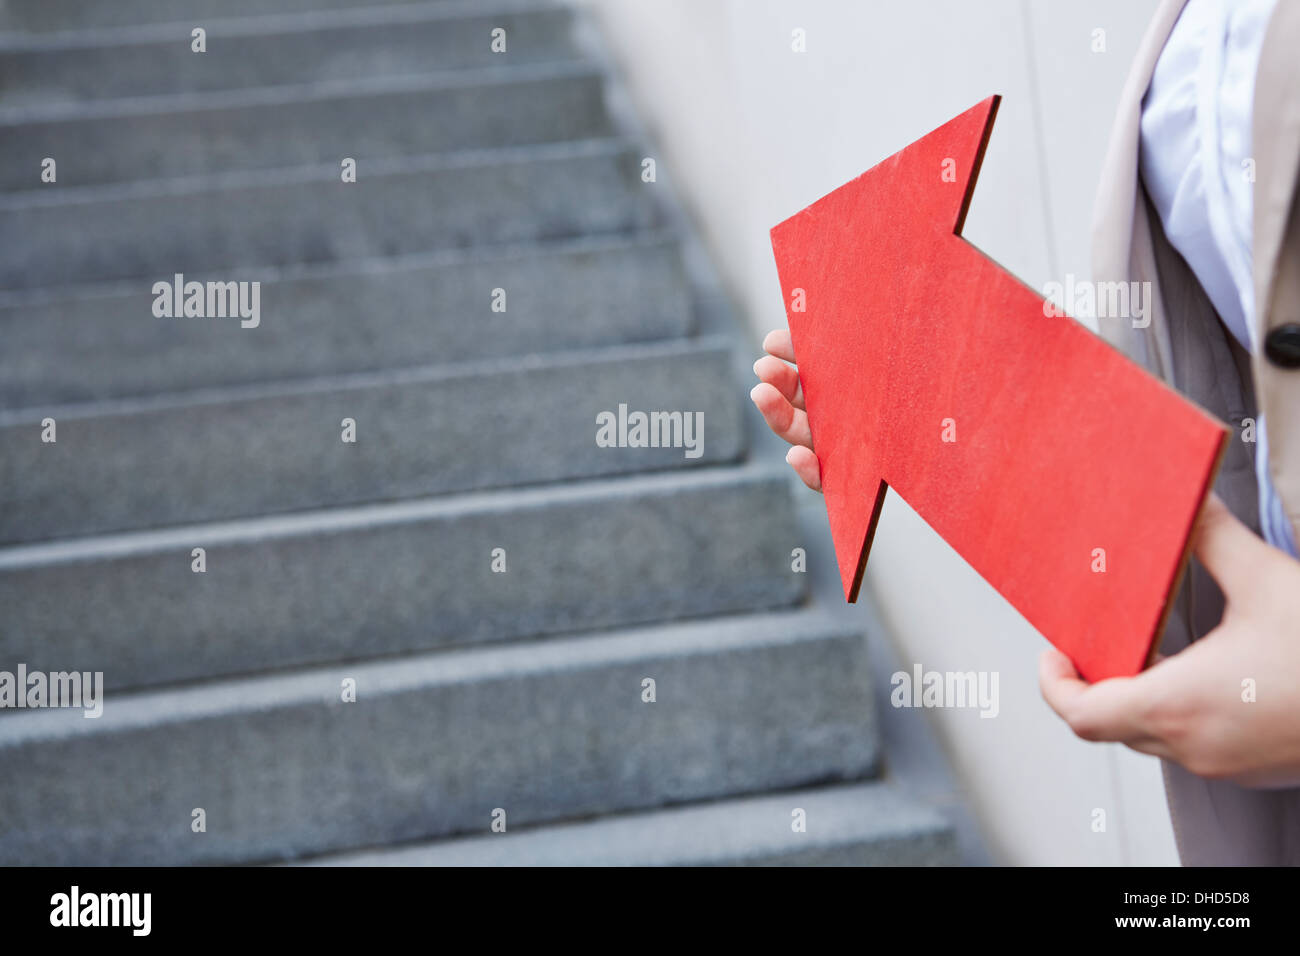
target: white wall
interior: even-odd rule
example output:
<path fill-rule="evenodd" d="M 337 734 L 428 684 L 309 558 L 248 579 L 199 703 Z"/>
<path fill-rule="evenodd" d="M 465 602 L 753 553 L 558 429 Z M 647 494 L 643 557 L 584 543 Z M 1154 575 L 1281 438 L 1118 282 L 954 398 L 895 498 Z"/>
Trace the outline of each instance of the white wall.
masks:
<path fill-rule="evenodd" d="M 771 226 L 993 92 L 1005 95 L 963 235 L 1036 289 L 1069 273 L 1086 278 L 1092 201 L 1119 91 L 1156 0 L 588 0 L 667 174 L 695 217 L 732 292 L 758 331 L 785 325 L 785 316 L 767 234 Z M 903 661 L 938 670 L 1000 672 L 1001 715 L 989 721 L 970 711 L 917 711 L 918 719 L 933 718 L 996 858 L 1024 864 L 1169 864 L 1177 862 L 1157 762 L 1118 747 L 1082 744 L 1050 712 L 1037 693 L 1036 666 L 1043 640 L 896 496 L 888 498 L 868 568 L 868 584 Z M 1092 832 L 1093 808 L 1106 810 L 1107 832 Z M 806 53 L 791 50 L 793 29 L 806 30 Z M 1106 52 L 1092 52 L 1095 28 L 1105 30 Z"/>

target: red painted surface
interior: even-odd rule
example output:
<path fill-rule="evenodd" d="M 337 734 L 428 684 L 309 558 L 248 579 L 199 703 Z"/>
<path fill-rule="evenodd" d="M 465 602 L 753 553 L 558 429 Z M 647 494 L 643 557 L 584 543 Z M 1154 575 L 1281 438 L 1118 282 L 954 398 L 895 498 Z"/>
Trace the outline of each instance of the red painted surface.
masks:
<path fill-rule="evenodd" d="M 1189 535 L 1227 439 L 1227 429 L 1068 316 L 1045 315 L 1044 300 L 959 236 L 999 100 L 992 96 L 772 229 L 772 239 L 845 594 L 855 601 L 886 487 L 892 488 L 1090 680 L 1136 673 L 1145 665 L 1185 559 Z M 797 289 L 803 289 L 806 312 L 793 309 Z M 951 420 L 956 440 L 944 442 L 944 420 Z M 1096 572 L 1097 549 L 1104 549 L 1105 572 Z"/>

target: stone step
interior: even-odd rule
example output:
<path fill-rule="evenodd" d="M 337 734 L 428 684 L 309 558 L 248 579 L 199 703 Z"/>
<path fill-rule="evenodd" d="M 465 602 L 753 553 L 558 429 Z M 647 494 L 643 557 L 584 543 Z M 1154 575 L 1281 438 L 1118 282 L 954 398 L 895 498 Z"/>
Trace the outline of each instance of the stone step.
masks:
<path fill-rule="evenodd" d="M 0 864 L 82 865 L 216 863 L 279 860 L 339 850 L 488 830 L 495 809 L 505 810 L 507 827 L 868 777 L 877 769 L 878 747 L 862 639 L 806 612 L 749 616 L 340 666 L 132 695 L 107 694 L 99 719 L 85 719 L 81 710 L 17 710 L 0 715 Z M 194 809 L 203 808 L 207 832 L 191 832 Z M 790 828 L 790 810 L 784 807 L 771 826 Z M 341 701 L 347 680 L 355 681 L 355 702 Z M 646 678 L 654 681 L 654 702 L 646 702 Z M 810 830 L 828 825 L 813 812 Z"/>
<path fill-rule="evenodd" d="M 100 670 L 110 687 L 131 687 L 557 633 L 789 605 L 805 596 L 805 576 L 791 570 L 791 550 L 801 546 L 783 473 L 749 465 L 550 485 L 54 542 L 0 549 L 0 660 L 46 670 Z M 206 572 L 192 571 L 195 548 L 205 548 Z M 494 559 L 503 556 L 505 572 L 493 571 Z"/>
<path fill-rule="evenodd" d="M 12 290 L 130 278 L 170 281 L 174 273 L 203 273 L 210 278 L 236 281 L 238 269 L 373 258 L 481 244 L 548 239 L 651 228 L 659 224 L 651 184 L 640 183 L 639 158 L 619 140 L 596 140 L 372 161 L 361 165 L 358 183 L 342 183 L 338 164 L 97 187 L 57 187 L 0 198 L 0 286 Z"/>
<path fill-rule="evenodd" d="M 959 864 L 960 857 L 952 827 L 935 811 L 917 803 L 888 783 L 872 782 L 818 787 L 603 817 L 574 823 L 559 823 L 503 833 L 455 838 L 390 848 L 333 855 L 306 862 L 314 866 L 407 866 L 492 867 L 515 866 L 902 866 Z M 807 830 L 795 831 L 793 824 L 800 809 Z"/>
<path fill-rule="evenodd" d="M 0 6 L 0 30 L 41 32 L 165 23 L 180 23 L 195 26 L 225 18 L 278 14 L 308 13 L 355 8 L 372 8 L 377 15 L 387 6 L 396 9 L 418 5 L 429 6 L 428 0 L 105 0 L 101 3 L 82 0 L 5 0 Z M 440 0 L 436 5 L 469 13 L 484 5 L 478 0 Z M 537 2 L 505 4 L 494 1 L 492 9 L 539 7 Z"/>
<path fill-rule="evenodd" d="M 413 3 L 400 7 L 348 9 L 281 16 L 205 21 L 207 52 L 199 54 L 191 50 L 193 22 L 121 29 L 99 28 L 55 34 L 0 34 L 0 101 L 6 105 L 104 99 L 359 79 L 478 67 L 579 61 L 582 57 L 572 37 L 573 15 L 566 7 L 523 7 L 476 2 L 468 8 L 462 3 Z M 508 43 L 504 54 L 491 51 L 492 30 L 505 29 Z"/>
<path fill-rule="evenodd" d="M 745 451 L 742 391 L 731 383 L 731 348 L 715 339 L 617 347 L 504 360 L 426 366 L 296 382 L 173 393 L 148 398 L 41 407 L 0 413 L 0 544 L 235 518 L 298 510 L 733 461 Z M 631 427 L 634 412 L 676 415 L 655 421 L 649 447 L 612 447 L 597 442 L 599 418 L 606 413 Z M 57 441 L 44 442 L 51 419 Z"/>
<path fill-rule="evenodd" d="M 96 286 L 0 295 L 0 410 L 357 371 L 548 352 L 688 336 L 694 327 L 690 294 L 675 235 L 661 234 L 586 238 L 489 250 L 454 250 L 394 258 L 241 272 L 249 281 L 260 281 L 260 325 L 242 329 L 239 319 L 156 318 L 151 280 L 127 280 Z M 492 311 L 494 289 L 505 290 L 505 312 Z"/>
<path fill-rule="evenodd" d="M 339 170 L 344 157 L 357 161 L 359 181 L 364 182 L 369 164 L 377 160 L 461 150 L 603 137 L 612 131 L 604 108 L 601 73 L 591 66 L 560 64 L 414 76 L 367 78 L 289 86 L 7 109 L 0 112 L 0 190 L 52 191 L 61 188 L 329 163 Z M 45 158 L 57 161 L 57 184 L 42 183 Z"/>

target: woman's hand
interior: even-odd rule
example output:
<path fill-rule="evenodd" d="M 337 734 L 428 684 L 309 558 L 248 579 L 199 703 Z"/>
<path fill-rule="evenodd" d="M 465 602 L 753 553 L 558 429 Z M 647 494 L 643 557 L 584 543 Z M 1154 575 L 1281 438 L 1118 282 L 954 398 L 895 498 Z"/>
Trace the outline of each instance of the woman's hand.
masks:
<path fill-rule="evenodd" d="M 1222 588 L 1227 603 L 1222 623 L 1206 636 L 1135 677 L 1104 680 L 1090 686 L 1079 678 L 1069 658 L 1052 648 L 1044 653 L 1040 665 L 1040 688 L 1045 699 L 1081 739 L 1121 742 L 1136 750 L 1174 760 L 1199 776 L 1263 788 L 1300 784 L 1300 563 L 1264 542 L 1237 519 L 1216 496 L 1211 496 L 1200 515 L 1194 545 L 1197 557 Z"/>
<path fill-rule="evenodd" d="M 793 445 L 785 458 L 804 483 L 814 491 L 821 491 L 819 464 L 812 448 L 812 441 L 797 369 L 793 364 L 795 359 L 789 332 L 778 328 L 764 338 L 763 347 L 768 354 L 755 362 L 754 371 L 761 381 L 751 392 L 751 397 L 771 429 L 780 437 Z"/>
<path fill-rule="evenodd" d="M 1199 519 L 1193 544 L 1195 553 L 1227 597 L 1225 613 L 1219 627 L 1178 654 L 1162 660 L 1136 677 L 1111 679 L 1089 685 L 1080 678 L 1069 658 L 1053 648 L 1044 652 L 1040 665 L 1040 686 L 1045 700 L 1083 740 L 1122 742 L 1136 750 L 1174 760 L 1196 774 L 1213 779 L 1230 779 L 1251 787 L 1300 785 L 1300 563 L 1264 542 L 1241 523 L 1216 496 L 1210 496 Z M 772 431 L 792 445 L 786 459 L 809 488 L 822 490 L 796 366 L 789 332 L 773 330 L 762 343 L 767 354 L 753 365 L 760 382 L 750 394 Z"/>

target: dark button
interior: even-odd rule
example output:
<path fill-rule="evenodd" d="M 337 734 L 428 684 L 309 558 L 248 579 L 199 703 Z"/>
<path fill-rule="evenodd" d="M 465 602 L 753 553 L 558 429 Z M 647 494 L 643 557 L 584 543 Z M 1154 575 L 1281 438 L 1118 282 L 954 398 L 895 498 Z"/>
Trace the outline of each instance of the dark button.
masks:
<path fill-rule="evenodd" d="M 1300 368 L 1300 324 L 1288 323 L 1272 329 L 1266 337 L 1264 345 L 1265 354 L 1271 363 L 1284 368 Z"/>

